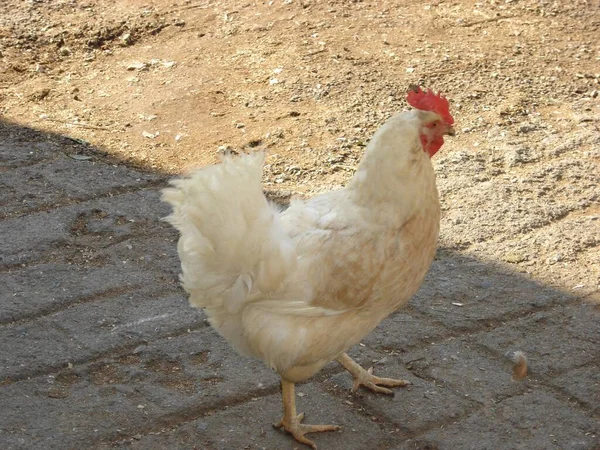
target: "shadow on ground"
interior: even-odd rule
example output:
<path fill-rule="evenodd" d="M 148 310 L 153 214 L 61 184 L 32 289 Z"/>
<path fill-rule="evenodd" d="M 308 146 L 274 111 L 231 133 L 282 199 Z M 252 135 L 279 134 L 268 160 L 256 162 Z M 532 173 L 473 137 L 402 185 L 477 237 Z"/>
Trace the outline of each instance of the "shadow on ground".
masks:
<path fill-rule="evenodd" d="M 164 174 L 135 170 L 80 141 L 0 121 L 0 293 L 0 392 L 3 418 L 0 424 L 0 444 L 7 449 L 121 448 L 168 449 L 294 448 L 298 445 L 269 425 L 279 418 L 281 407 L 277 377 L 259 362 L 238 356 L 206 323 L 201 312 L 189 308 L 178 281 L 175 231 L 159 219 L 169 212 L 159 199 L 159 189 L 167 183 Z M 307 422 L 341 424 L 344 431 L 314 437 L 322 448 L 420 448 L 424 449 L 555 448 L 591 449 L 600 447 L 600 345 L 599 309 L 570 294 L 543 285 L 495 265 L 440 248 L 426 282 L 409 307 L 389 317 L 351 353 L 365 366 L 374 365 L 376 373 L 410 379 L 413 384 L 390 399 L 365 392 L 349 395 L 350 377 L 332 363 L 313 380 L 299 386 L 299 408 L 307 413 Z M 529 357 L 530 375 L 520 383 L 511 381 L 511 354 L 520 349 Z"/>

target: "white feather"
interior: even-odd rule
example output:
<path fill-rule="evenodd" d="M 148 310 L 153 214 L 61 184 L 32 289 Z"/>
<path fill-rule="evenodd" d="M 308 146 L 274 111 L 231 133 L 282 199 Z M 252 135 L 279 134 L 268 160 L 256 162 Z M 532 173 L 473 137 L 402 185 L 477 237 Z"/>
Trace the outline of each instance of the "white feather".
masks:
<path fill-rule="evenodd" d="M 246 302 L 258 293 L 265 295 L 276 292 L 294 270 L 297 260 L 293 243 L 282 231 L 278 220 L 277 209 L 268 203 L 261 189 L 261 177 L 264 153 L 257 153 L 238 157 L 225 156 L 221 164 L 201 169 L 187 178 L 172 181 L 173 188 L 163 190 L 163 200 L 173 205 L 173 213 L 165 219 L 181 232 L 178 249 L 182 265 L 184 287 L 190 294 L 190 303 L 196 307 L 211 308 L 224 307 L 229 314 L 237 314 Z"/>

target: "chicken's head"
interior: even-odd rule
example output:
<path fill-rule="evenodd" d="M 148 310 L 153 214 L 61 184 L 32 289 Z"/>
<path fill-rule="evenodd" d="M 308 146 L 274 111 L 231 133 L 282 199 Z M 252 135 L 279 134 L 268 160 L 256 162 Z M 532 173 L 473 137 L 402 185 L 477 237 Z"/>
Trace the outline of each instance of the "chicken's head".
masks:
<path fill-rule="evenodd" d="M 453 126 L 454 120 L 449 111 L 449 103 L 447 99 L 440 94 L 435 94 L 432 90 L 423 91 L 419 86 L 411 86 L 407 95 L 407 102 L 416 109 L 436 114 L 427 115 L 427 118 L 423 122 L 423 126 L 419 134 L 420 140 L 424 150 L 432 157 L 440 149 L 444 142 L 444 135 L 449 135 L 453 136 L 455 132 Z"/>

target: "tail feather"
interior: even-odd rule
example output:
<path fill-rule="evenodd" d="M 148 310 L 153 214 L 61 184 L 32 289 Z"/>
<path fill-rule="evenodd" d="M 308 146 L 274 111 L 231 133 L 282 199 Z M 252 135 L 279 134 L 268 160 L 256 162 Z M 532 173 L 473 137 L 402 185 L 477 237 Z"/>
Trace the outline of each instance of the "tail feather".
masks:
<path fill-rule="evenodd" d="M 296 254 L 294 245 L 281 228 L 277 209 L 266 200 L 261 187 L 261 179 L 264 153 L 238 156 L 225 156 L 221 164 L 201 169 L 188 177 L 172 181 L 172 187 L 163 190 L 163 200 L 173 205 L 173 213 L 166 218 L 181 234 L 178 250 L 182 264 L 182 278 L 184 287 L 190 294 L 190 302 L 195 306 L 209 308 L 223 307 L 230 313 L 234 313 L 259 293 L 262 298 L 280 289 L 286 278 L 296 267 Z"/>

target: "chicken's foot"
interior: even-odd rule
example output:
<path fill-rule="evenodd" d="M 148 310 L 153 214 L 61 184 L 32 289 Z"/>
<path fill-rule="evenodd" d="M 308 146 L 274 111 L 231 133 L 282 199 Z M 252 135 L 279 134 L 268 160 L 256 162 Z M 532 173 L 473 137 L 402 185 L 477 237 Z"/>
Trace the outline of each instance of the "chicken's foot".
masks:
<path fill-rule="evenodd" d="M 339 430 L 340 426 L 330 425 L 306 425 L 301 423 L 304 417 L 304 413 L 296 414 L 295 395 L 295 387 L 294 383 L 288 382 L 282 379 L 282 392 L 284 411 L 283 418 L 277 423 L 272 425 L 277 429 L 282 428 L 293 436 L 300 443 L 307 445 L 316 450 L 317 446 L 314 442 L 306 438 L 304 434 L 318 432 Z"/>
<path fill-rule="evenodd" d="M 342 355 L 336 359 L 342 366 L 352 374 L 354 381 L 351 391 L 354 392 L 362 385 L 376 392 L 392 395 L 395 393 L 391 390 L 380 386 L 397 387 L 409 386 L 410 382 L 405 380 L 400 379 L 382 378 L 372 375 L 373 367 L 366 370 L 357 363 L 345 353 L 342 353 Z"/>

